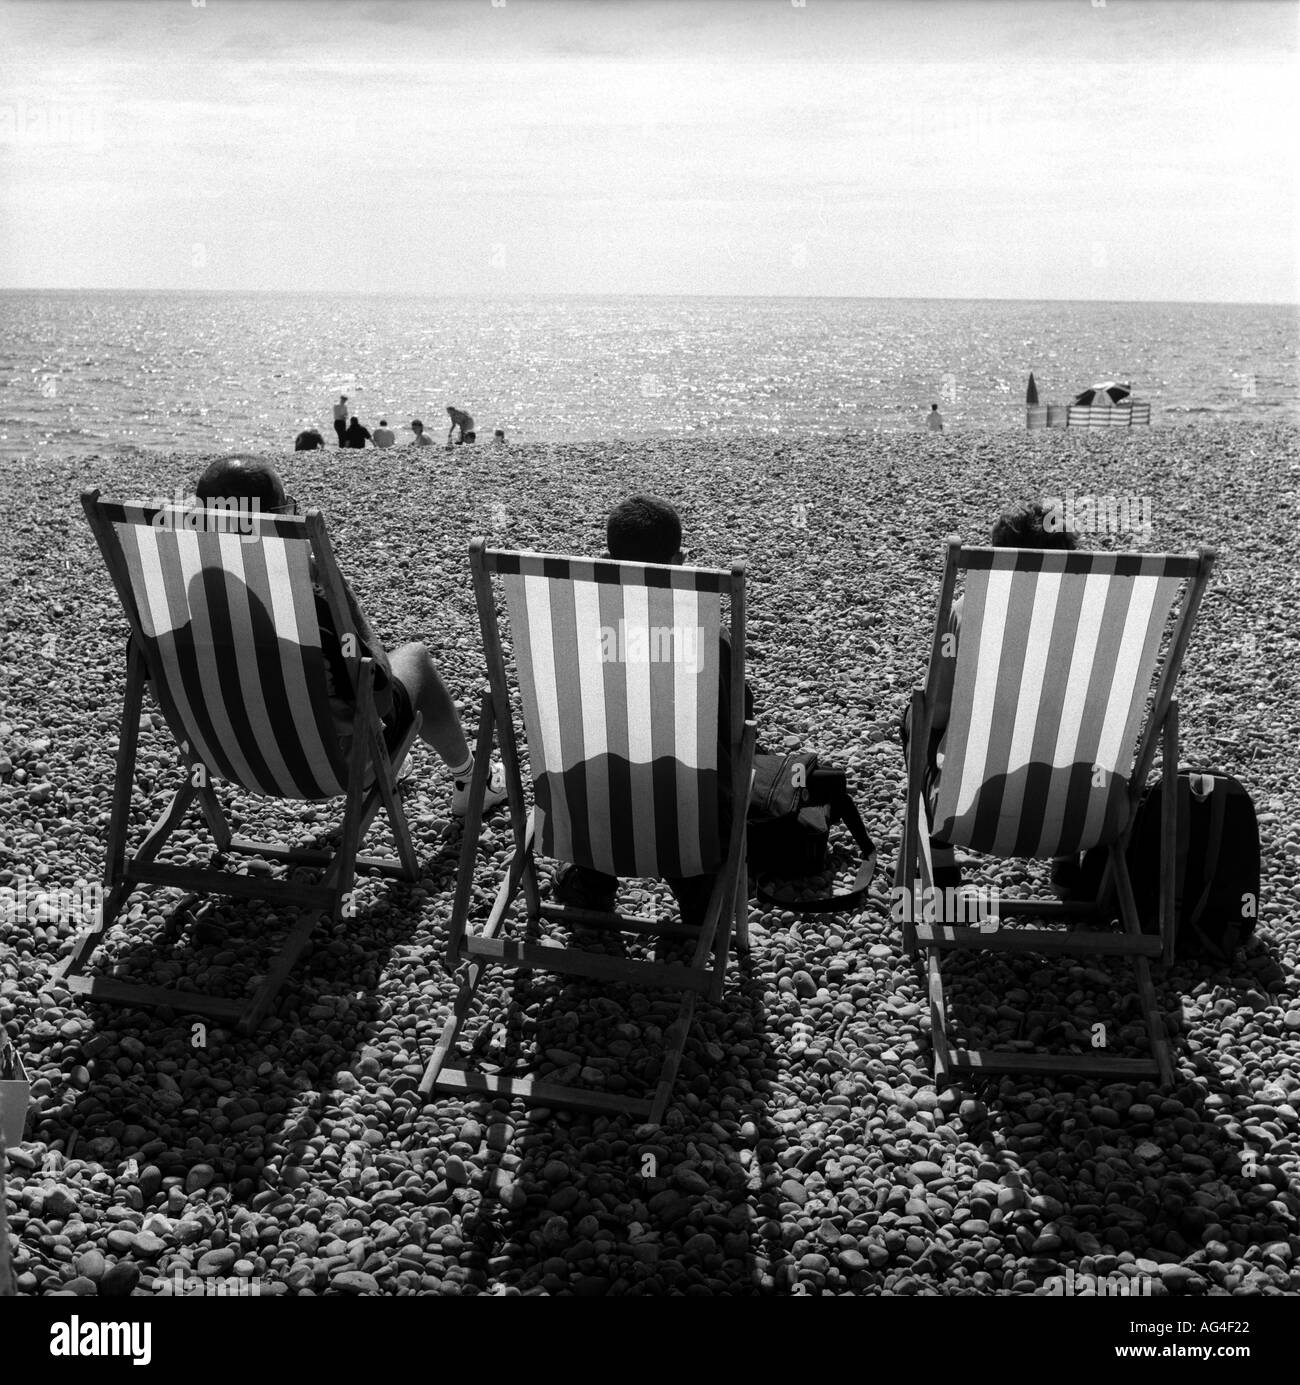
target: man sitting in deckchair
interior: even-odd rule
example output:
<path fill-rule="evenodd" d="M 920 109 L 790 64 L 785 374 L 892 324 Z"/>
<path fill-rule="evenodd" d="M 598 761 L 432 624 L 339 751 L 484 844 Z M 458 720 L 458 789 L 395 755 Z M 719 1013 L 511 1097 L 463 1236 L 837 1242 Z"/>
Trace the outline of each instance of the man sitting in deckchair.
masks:
<path fill-rule="evenodd" d="M 937 676 L 935 704 L 932 716 L 927 756 L 926 793 L 932 797 L 942 768 L 956 663 L 957 643 L 960 636 L 964 598 L 958 597 L 952 604 L 945 637 L 944 654 Z M 1073 551 L 1078 547 L 1074 531 L 1047 523 L 1049 512 L 1040 501 L 1002 513 L 992 529 L 990 541 L 993 547 Z M 939 889 L 960 887 L 961 875 L 952 846 L 932 836 L 930 843 L 935 887 Z M 906 762 L 910 723 L 910 703 L 900 718 L 899 728 Z M 1063 885 L 1072 858 L 1063 858 L 1053 866 L 1054 879 L 1061 873 Z"/>
<path fill-rule="evenodd" d="M 416 712 L 422 713 L 421 736 L 451 770 L 453 781 L 451 813 L 460 818 L 466 816 L 473 759 L 454 704 L 425 645 L 418 641 L 405 644 L 389 654 L 371 630 L 345 581 L 344 591 L 360 645 L 356 657 L 371 657 L 375 666 L 374 697 L 390 748 L 396 743 Z M 295 507 L 276 471 L 254 457 L 232 456 L 213 461 L 199 480 L 196 491 L 199 501 L 249 499 L 264 513 L 294 513 Z M 354 709 L 351 680 L 323 589 L 315 586 L 315 599 L 331 709 L 345 756 L 351 743 Z M 484 796 L 485 811 L 504 801 L 506 795 L 501 769 L 495 766 Z"/>
<path fill-rule="evenodd" d="M 613 560 L 674 565 L 683 565 L 681 520 L 675 508 L 666 501 L 638 494 L 617 505 L 607 520 L 607 554 Z M 607 912 L 614 911 L 619 879 L 588 867 L 567 863 L 556 872 L 553 895 L 561 904 Z M 730 717 L 731 695 L 731 643 L 725 628 L 720 635 L 720 673 L 718 727 L 718 778 L 720 802 L 720 839 L 725 842 L 730 828 L 731 796 Z M 666 880 L 679 905 L 683 924 L 698 928 L 704 921 L 716 874 Z M 745 720 L 754 717 L 753 696 L 747 684 L 745 688 Z"/>

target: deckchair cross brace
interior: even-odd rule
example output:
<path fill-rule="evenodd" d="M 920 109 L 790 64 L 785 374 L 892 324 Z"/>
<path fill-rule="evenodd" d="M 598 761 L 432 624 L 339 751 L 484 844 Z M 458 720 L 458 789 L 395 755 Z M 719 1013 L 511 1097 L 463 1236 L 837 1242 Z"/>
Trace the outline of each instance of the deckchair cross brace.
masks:
<path fill-rule="evenodd" d="M 477 539 L 469 551 L 490 683 L 481 710 L 467 821 L 448 944 L 448 965 L 467 964 L 464 980 L 421 1084 L 421 1091 L 471 1091 L 662 1121 L 698 996 L 720 997 L 734 928 L 739 946 L 747 943 L 748 888 L 743 827 L 756 728 L 744 719 L 744 569 L 738 565 L 730 571 L 582 559 L 489 549 Z M 475 1071 L 449 1063 L 486 967 L 495 961 L 522 973 L 535 969 L 682 993 L 652 1098 Z M 673 922 L 541 902 L 535 859 L 536 854 L 622 876 L 716 877 L 706 915 L 698 932 Z M 499 741 L 515 847 L 488 918 L 478 931 L 468 930 L 479 823 L 494 734 Z M 645 935 L 685 935 L 694 942 L 689 962 L 674 964 L 617 957 L 537 942 L 541 919 Z M 526 806 L 492 577 L 501 579 L 516 665 L 535 807 Z M 721 597 L 730 599 L 729 730 L 719 743 L 719 700 L 722 683 Z M 506 940 L 503 926 L 521 890 L 527 914 L 523 941 Z M 726 797 L 735 806 L 723 840 Z"/>
<path fill-rule="evenodd" d="M 1143 933 L 1124 854 L 1159 742 L 1166 776 L 1179 764 L 1176 681 L 1215 556 L 1210 548 L 1193 555 L 1051 551 L 965 547 L 954 537 L 948 545 L 925 689 L 914 689 L 911 700 L 907 804 L 895 885 L 914 902 L 904 920 L 903 946 L 922 963 L 928 981 L 937 1085 L 946 1085 L 954 1072 L 1048 1071 L 1172 1079 L 1171 1059 L 1151 979 L 1149 960 L 1173 961 L 1176 794 L 1162 794 L 1159 935 Z M 1082 1055 L 954 1048 L 948 1036 L 940 952 L 953 948 L 1048 955 L 1114 955 L 1131 957 L 1153 1057 L 1133 1060 L 1098 1050 Z M 923 904 L 936 896 L 930 839 L 1001 857 L 1057 858 L 1104 846 L 1108 862 L 1095 900 L 1000 900 L 996 914 L 1107 924 L 1116 903 L 1123 930 L 982 927 L 930 921 Z M 952 660 L 951 701 L 936 784 L 926 759 L 943 661 Z M 953 650 L 953 598 L 959 572 L 965 577 L 959 637 Z"/>
<path fill-rule="evenodd" d="M 374 700 L 374 666 L 361 648 L 321 514 L 314 509 L 299 517 L 146 506 L 102 501 L 94 489 L 82 494 L 83 506 L 130 626 L 125 698 L 117 752 L 102 917 L 79 937 L 60 971 L 74 991 L 108 1002 L 167 1007 L 235 1021 L 246 1031 L 261 1022 L 322 912 L 338 917 L 353 888 L 357 868 L 414 880 L 419 872 L 395 777 L 421 726 L 417 713 L 390 752 Z M 143 884 L 259 899 L 302 911 L 253 996 L 237 1001 L 170 987 L 138 985 L 83 973 L 130 893 Z M 315 801 L 341 796 L 347 800 L 337 849 L 328 851 L 235 836 L 213 787 L 220 779 L 263 797 Z M 184 767 L 182 783 L 137 850 L 128 853 L 127 842 L 140 719 L 146 681 L 177 744 Z M 233 852 L 319 871 L 316 882 L 263 877 L 157 861 L 170 835 L 196 804 L 215 841 L 217 867 Z M 313 585 L 313 563 L 353 686 L 355 709 L 351 750 L 346 754 L 334 730 Z M 399 860 L 357 855 L 359 845 L 381 807 L 388 813 Z"/>

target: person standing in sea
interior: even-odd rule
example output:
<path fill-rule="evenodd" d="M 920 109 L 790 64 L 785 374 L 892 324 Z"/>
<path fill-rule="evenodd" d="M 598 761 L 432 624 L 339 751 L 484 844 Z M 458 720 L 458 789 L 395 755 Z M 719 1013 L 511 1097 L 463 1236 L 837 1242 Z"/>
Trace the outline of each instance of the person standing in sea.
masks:
<path fill-rule="evenodd" d="M 348 396 L 340 395 L 339 402 L 333 406 L 333 424 L 338 440 L 338 444 L 340 448 L 347 446 L 345 439 L 347 427 L 348 412 L 347 404 Z"/>
<path fill-rule="evenodd" d="M 932 403 L 931 407 L 931 411 L 927 417 L 927 425 L 930 431 L 941 432 L 944 430 L 944 424 L 937 403 Z"/>

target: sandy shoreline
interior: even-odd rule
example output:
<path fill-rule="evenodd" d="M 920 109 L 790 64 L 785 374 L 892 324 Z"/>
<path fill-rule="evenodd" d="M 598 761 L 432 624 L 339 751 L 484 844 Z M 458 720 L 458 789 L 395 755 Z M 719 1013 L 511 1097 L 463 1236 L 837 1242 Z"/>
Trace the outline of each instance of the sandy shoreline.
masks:
<path fill-rule="evenodd" d="M 813 1290 L 864 1293 L 1032 1291 L 1062 1273 L 1148 1275 L 1157 1292 L 1300 1291 L 1295 1180 L 1300 1121 L 1300 755 L 1295 747 L 1300 430 L 1282 424 L 1102 433 L 875 434 L 848 441 L 755 439 L 274 454 L 293 495 L 324 510 L 344 572 L 382 640 L 424 639 L 471 724 L 483 674 L 465 548 L 477 533 L 502 546 L 594 554 L 610 504 L 637 489 L 671 498 L 682 512 L 689 563 L 749 563 L 749 672 L 765 744 L 791 739 L 845 765 L 888 878 L 904 794 L 892 722 L 924 667 L 946 535 L 982 540 L 1000 508 L 1033 495 L 1124 500 L 1121 513 L 1150 520 L 1146 552 L 1215 546 L 1220 556 L 1179 683 L 1184 761 L 1236 773 L 1260 809 L 1264 868 L 1259 935 L 1229 976 L 1181 964 L 1156 985 L 1176 1028 L 1176 1090 L 1014 1077 L 973 1094 L 936 1093 L 930 1080 L 923 997 L 883 906 L 798 923 L 781 912 L 755 912 L 755 961 L 693 1030 L 668 1127 L 647 1141 L 607 1121 L 444 1100 L 422 1112 L 409 1097 L 455 988 L 439 958 L 456 866 L 444 774 L 419 750 L 412 822 L 428 873 L 416 891 L 366 886 L 367 913 L 347 927 L 321 929 L 266 1027 L 250 1040 L 214 1031 L 196 1052 L 186 1017 L 91 1009 L 41 985 L 72 931 L 0 917 L 0 1017 L 25 1053 L 38 1108 L 8 1184 L 21 1290 L 145 1291 L 177 1263 L 266 1283 L 268 1292 L 370 1291 L 782 1292 L 801 1280 Z M 167 494 L 194 481 L 204 460 L 189 454 L 0 461 L 8 677 L 0 725 L 0 885 L 74 889 L 100 877 L 126 629 L 76 498 L 83 485 L 120 499 Z M 592 1051 L 603 1081 L 639 1081 L 638 1053 L 621 1062 L 614 1025 L 660 1023 L 660 1002 L 534 979 L 529 1029 L 543 1049 Z M 1017 988 L 1067 1042 L 1073 1024 L 1111 1004 L 1109 988 L 1077 967 L 998 964 L 958 971 L 961 1012 L 999 1042 L 997 1007 Z M 158 963 L 157 977 L 237 994 L 264 957 L 265 916 L 223 902 L 219 940 Z M 161 727 L 142 736 L 153 816 L 170 791 L 174 756 Z M 1084 546 L 1130 548 L 1130 535 L 1094 534 Z M 212 1209 L 219 1188 L 232 1203 L 229 1235 Z M 148 948 L 129 965 L 141 981 L 157 961 Z M 488 855 L 504 850 L 505 819 L 485 839 Z M 1243 1173 L 1242 1147 L 1258 1153 L 1254 1175 Z"/>

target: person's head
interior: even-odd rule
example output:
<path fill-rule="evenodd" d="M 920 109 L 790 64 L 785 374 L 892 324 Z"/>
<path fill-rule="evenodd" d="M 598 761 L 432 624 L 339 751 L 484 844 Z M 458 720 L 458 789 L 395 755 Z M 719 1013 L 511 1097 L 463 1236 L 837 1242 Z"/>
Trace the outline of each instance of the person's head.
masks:
<path fill-rule="evenodd" d="M 423 432 L 424 427 L 423 422 L 417 419 L 412 421 L 410 425 L 411 429 L 417 436 Z"/>
<path fill-rule="evenodd" d="M 494 431 L 494 441 L 499 442 L 505 442 L 505 431 L 499 428 Z"/>
<path fill-rule="evenodd" d="M 991 539 L 992 546 L 1032 549 L 1059 550 L 1073 550 L 1078 547 L 1075 532 L 1064 527 L 1063 516 L 1037 501 L 1021 505 L 1002 514 L 992 528 Z"/>
<path fill-rule="evenodd" d="M 324 446 L 324 441 L 320 433 L 314 430 L 306 430 L 296 435 L 294 451 L 315 450 Z"/>
<path fill-rule="evenodd" d="M 259 458 L 246 454 L 232 454 L 215 460 L 207 467 L 197 483 L 196 494 L 200 501 L 245 499 L 256 502 L 256 508 L 265 513 L 283 513 L 291 504 L 282 481 L 277 472 Z"/>
<path fill-rule="evenodd" d="M 458 411 L 456 406 L 452 404 L 449 404 L 444 407 L 449 416 L 454 416 Z"/>
<path fill-rule="evenodd" d="M 682 531 L 680 518 L 674 507 L 667 502 L 650 496 L 636 495 L 618 504 L 609 515 L 607 523 L 607 547 L 611 558 L 620 561 L 633 561 L 664 564 L 680 564 L 683 556 L 681 551 Z"/>
<path fill-rule="evenodd" d="M 388 426 L 386 419 L 381 418 L 378 426 L 386 428 Z"/>
<path fill-rule="evenodd" d="M 933 412 L 937 412 L 939 407 L 937 403 L 931 403 L 931 409 Z"/>

